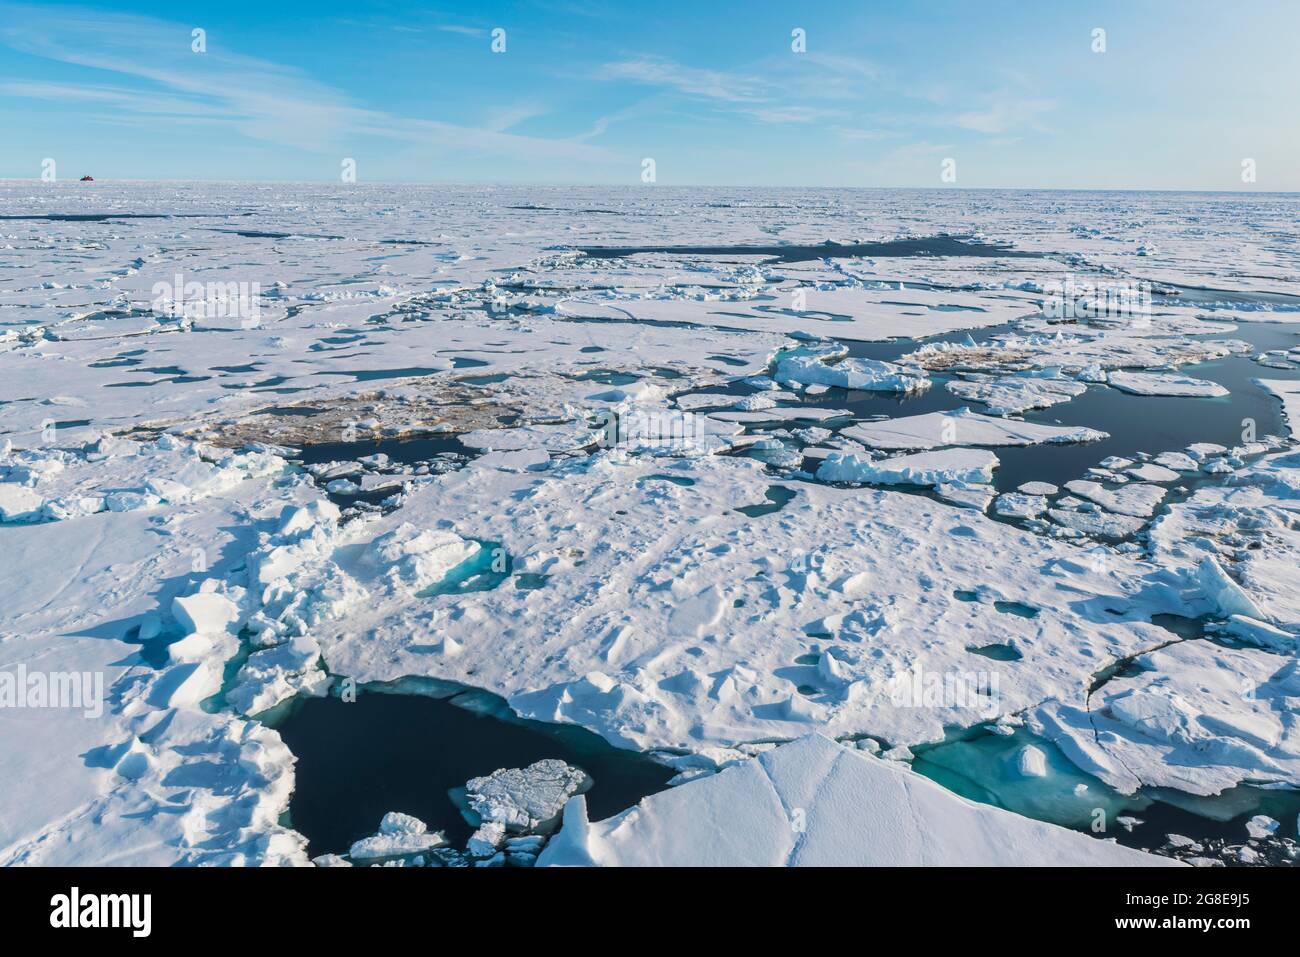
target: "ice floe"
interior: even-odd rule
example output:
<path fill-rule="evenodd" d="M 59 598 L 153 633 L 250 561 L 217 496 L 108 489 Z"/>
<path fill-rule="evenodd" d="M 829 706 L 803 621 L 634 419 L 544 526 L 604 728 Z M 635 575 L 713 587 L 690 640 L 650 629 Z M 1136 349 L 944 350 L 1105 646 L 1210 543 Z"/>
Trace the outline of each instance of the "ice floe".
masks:
<path fill-rule="evenodd" d="M 881 458 L 872 458 L 850 453 L 832 453 L 825 458 L 816 474 L 818 479 L 826 482 L 927 485 L 931 486 L 949 483 L 990 483 L 999 460 L 995 454 L 985 449 L 952 448 L 936 451 Z"/>
<path fill-rule="evenodd" d="M 781 384 L 798 386 L 819 385 L 858 390 L 903 393 L 915 393 L 929 388 L 930 380 L 924 371 L 874 359 L 847 358 L 829 365 L 816 355 L 792 355 L 778 358 L 772 377 Z"/>
<path fill-rule="evenodd" d="M 1114 677 L 1093 695 L 1086 710 L 1051 703 L 1032 713 L 1035 728 L 1064 748 L 1084 769 L 1126 794 L 1142 786 L 1165 786 L 1200 795 L 1217 794 L 1244 781 L 1300 786 L 1300 735 L 1290 706 L 1300 688 L 1295 657 L 1257 649 L 1232 649 L 1206 641 L 1185 641 L 1141 657 L 1136 677 Z"/>
<path fill-rule="evenodd" d="M 563 827 L 539 857 L 538 866 L 991 866 L 1157 866 L 1174 862 L 958 797 L 902 766 L 841 746 L 818 735 L 809 735 L 707 778 L 692 782 L 643 800 L 638 806 L 605 821 L 588 822 L 583 798 L 575 798 L 565 807 Z"/>
<path fill-rule="evenodd" d="M 998 378 L 971 378 L 948 381 L 945 388 L 960 398 L 983 403 L 990 415 L 1018 415 L 1034 409 L 1047 408 L 1079 396 L 1087 390 L 1086 384 L 1058 376 L 1035 376 L 1021 375 Z"/>
<path fill-rule="evenodd" d="M 896 450 L 929 449 L 958 445 L 1001 446 L 1087 442 L 1097 441 L 1106 437 L 1106 433 L 1085 427 L 1060 427 L 980 414 L 964 407 L 948 412 L 935 412 L 851 426 L 841 431 L 843 435 L 873 448 Z"/>
<path fill-rule="evenodd" d="M 1229 391 L 1217 383 L 1211 381 L 1173 373 L 1114 371 L 1109 374 L 1107 380 L 1108 384 L 1123 391 L 1140 395 L 1207 397 L 1225 396 Z"/>

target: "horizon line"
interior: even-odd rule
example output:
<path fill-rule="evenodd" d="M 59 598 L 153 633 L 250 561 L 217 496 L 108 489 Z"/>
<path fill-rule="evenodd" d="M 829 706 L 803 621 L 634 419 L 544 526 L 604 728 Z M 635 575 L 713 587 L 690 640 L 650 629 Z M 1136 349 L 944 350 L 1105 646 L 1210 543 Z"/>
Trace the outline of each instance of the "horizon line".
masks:
<path fill-rule="evenodd" d="M 338 186 L 344 189 L 372 186 L 410 186 L 456 188 L 542 188 L 656 190 L 673 189 L 796 190 L 882 190 L 945 192 L 1121 192 L 1218 194 L 1238 196 L 1265 195 L 1300 196 L 1299 190 L 1234 189 L 1219 187 L 1076 186 L 956 186 L 887 185 L 735 184 L 701 183 L 663 184 L 539 181 L 505 181 L 493 182 L 380 179 L 348 183 L 329 180 L 227 179 L 203 179 L 160 178 L 156 179 L 93 179 L 94 184 L 137 185 L 168 185 Z M 65 184 L 83 185 L 77 177 L 48 181 L 35 177 L 0 177 L 0 184 L 30 184 L 56 187 Z"/>

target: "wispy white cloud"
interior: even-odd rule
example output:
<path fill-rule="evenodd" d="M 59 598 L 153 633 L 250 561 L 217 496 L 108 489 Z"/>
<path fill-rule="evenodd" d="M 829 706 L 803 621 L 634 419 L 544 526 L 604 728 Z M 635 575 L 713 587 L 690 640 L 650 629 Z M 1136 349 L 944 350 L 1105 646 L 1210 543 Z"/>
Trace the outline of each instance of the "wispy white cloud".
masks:
<path fill-rule="evenodd" d="M 986 134 L 1000 134 L 1015 128 L 1032 124 L 1038 117 L 1055 109 L 1057 104 L 1049 99 L 1029 99 L 1007 98 L 998 100 L 982 109 L 961 112 L 950 118 L 952 124 L 960 128 Z"/>
<path fill-rule="evenodd" d="M 839 115 L 838 111 L 800 105 L 776 105 L 768 107 L 757 107 L 744 110 L 746 114 L 762 122 L 777 124 L 792 123 L 803 124 L 824 122 Z"/>
<path fill-rule="evenodd" d="M 489 33 L 486 29 L 477 27 L 454 24 L 439 24 L 434 27 L 437 31 L 463 35 L 471 37 L 480 38 L 486 37 Z"/>
<path fill-rule="evenodd" d="M 595 74 L 598 80 L 631 82 L 700 101 L 712 109 L 766 124 L 821 124 L 840 139 L 860 141 L 918 135 L 929 127 L 993 136 L 1034 127 L 1037 120 L 1057 107 L 1053 100 L 1015 93 L 1022 84 L 1013 72 L 1003 71 L 998 76 L 1005 89 L 990 93 L 913 82 L 896 76 L 866 58 L 824 53 L 807 53 L 769 58 L 748 71 L 706 69 L 683 64 L 660 56 L 638 55 L 603 64 Z M 859 104 L 885 102 L 896 108 L 864 120 Z M 914 108 L 901 110 L 896 107 L 910 104 Z"/>
<path fill-rule="evenodd" d="M 868 129 L 852 127 L 834 126 L 830 130 L 844 140 L 863 141 L 881 141 L 891 139 L 899 135 L 895 132 L 878 129 Z"/>
<path fill-rule="evenodd" d="M 533 103 L 524 102 L 496 110 L 490 111 L 485 125 L 487 129 L 498 132 L 507 131 L 526 121 L 546 114 L 546 109 Z"/>
<path fill-rule="evenodd" d="M 191 97 L 176 96 L 109 85 L 74 84 L 44 81 L 0 80 L 0 94 L 25 99 L 47 100 L 65 103 L 80 102 L 152 116 L 179 116 L 196 117 L 204 120 L 235 119 L 234 114 Z"/>
<path fill-rule="evenodd" d="M 604 64 L 598 72 L 598 78 L 623 80 L 667 88 L 695 97 L 733 103 L 753 102 L 762 99 L 763 82 L 757 78 L 740 74 L 690 67 L 662 57 L 643 56 Z"/>
<path fill-rule="evenodd" d="M 138 115 L 174 114 L 222 124 L 252 139 L 319 152 L 343 150 L 363 135 L 442 150 L 593 162 L 609 161 L 614 155 L 608 150 L 577 139 L 521 136 L 504 131 L 524 117 L 504 118 L 485 128 L 402 116 L 357 105 L 341 92 L 280 64 L 223 50 L 219 37 L 209 36 L 207 53 L 191 52 L 190 27 L 146 17 L 86 10 L 0 4 L 0 44 L 51 60 L 99 70 L 116 80 L 99 84 L 8 84 L 11 95 L 71 102 L 92 102 L 100 107 Z"/>

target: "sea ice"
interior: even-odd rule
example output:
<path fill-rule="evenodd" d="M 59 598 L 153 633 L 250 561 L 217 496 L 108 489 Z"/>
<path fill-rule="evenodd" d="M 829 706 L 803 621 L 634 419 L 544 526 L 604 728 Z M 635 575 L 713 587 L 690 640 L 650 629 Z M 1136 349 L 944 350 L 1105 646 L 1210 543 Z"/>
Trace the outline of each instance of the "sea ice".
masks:
<path fill-rule="evenodd" d="M 1084 427 L 1075 428 L 1045 425 L 977 413 L 964 407 L 946 413 L 936 412 L 856 425 L 841 430 L 843 435 L 873 448 L 895 450 L 930 449 L 956 445 L 1011 446 L 1057 443 L 1091 442 L 1106 438 L 1106 433 Z"/>
<path fill-rule="evenodd" d="M 994 507 L 996 513 L 1006 517 L 1026 519 L 1035 518 L 1042 514 L 1047 508 L 1047 499 L 1041 495 L 1030 495 L 1022 493 L 1005 493 L 997 497 Z"/>
<path fill-rule="evenodd" d="M 427 852 L 447 843 L 442 832 L 429 832 L 425 823 L 409 815 L 399 812 L 389 812 L 384 815 L 376 834 L 353 843 L 347 855 L 354 862 L 368 863 L 399 857 L 408 857 Z"/>
<path fill-rule="evenodd" d="M 1049 703 L 1032 713 L 1034 730 L 1055 741 L 1085 769 L 1127 795 L 1141 786 L 1171 787 L 1194 794 L 1216 794 L 1245 780 L 1300 787 L 1300 729 L 1292 719 L 1290 702 L 1300 691 L 1300 677 L 1293 658 L 1255 648 L 1231 649 L 1206 641 L 1183 641 L 1139 658 L 1141 669 L 1134 677 L 1115 677 L 1093 694 L 1087 710 Z"/>
<path fill-rule="evenodd" d="M 784 385 L 809 385 L 816 384 L 855 390 L 906 393 L 915 393 L 929 388 L 931 382 L 924 372 L 914 367 L 905 367 L 892 363 L 862 358 L 846 358 L 834 364 L 827 364 L 818 356 L 792 355 L 778 359 L 772 377 Z"/>
<path fill-rule="evenodd" d="M 994 379 L 954 380 L 947 382 L 947 389 L 960 398 L 983 403 L 988 413 L 995 415 L 1018 415 L 1034 409 L 1047 408 L 1074 398 L 1086 391 L 1087 387 L 1084 383 L 1061 377 L 1017 375 Z"/>
<path fill-rule="evenodd" d="M 1129 484 L 1115 490 L 1108 490 L 1098 483 L 1084 480 L 1066 482 L 1065 488 L 1073 494 L 1094 502 L 1110 512 L 1137 517 L 1151 517 L 1168 491 L 1160 486 L 1143 484 Z"/>
<path fill-rule="evenodd" d="M 1133 394 L 1155 396 L 1215 397 L 1228 395 L 1228 390 L 1216 382 L 1173 373 L 1117 371 L 1110 372 L 1107 381 L 1111 386 Z"/>
<path fill-rule="evenodd" d="M 995 454 L 985 449 L 953 448 L 930 452 L 876 459 L 866 458 L 853 453 L 830 453 L 819 468 L 815 476 L 821 481 L 846 483 L 934 485 L 957 483 L 990 483 L 999 460 Z"/>
<path fill-rule="evenodd" d="M 587 789 L 592 782 L 584 772 L 557 759 L 544 759 L 522 769 L 500 769 L 487 776 L 472 779 L 466 784 L 468 806 L 484 825 L 496 824 L 511 833 L 547 831 L 556 823 L 564 805 L 570 797 Z"/>
<path fill-rule="evenodd" d="M 1074 831 L 1021 817 L 989 805 L 972 803 L 897 764 L 839 745 L 814 733 L 714 775 L 665 791 L 606 821 L 588 822 L 584 798 L 573 798 L 565 808 L 562 828 L 540 855 L 538 866 L 911 866 L 944 865 L 1074 866 L 1083 865 L 1142 866 L 1172 865 L 1177 862 L 1136 851 Z"/>
<path fill-rule="evenodd" d="M 835 772 L 784 775 L 781 789 L 813 822 L 799 850 L 779 817 L 757 819 L 771 846 L 719 831 L 681 853 L 679 819 L 642 840 L 652 810 L 631 811 L 592 856 L 713 854 L 717 843 L 767 859 L 1001 862 L 1012 856 L 1109 861 L 1130 851 L 965 803 L 898 765 L 916 746 L 983 721 L 1006 731 L 1026 713 L 1081 763 L 1122 784 L 1129 773 L 1195 791 L 1246 781 L 1294 782 L 1293 650 L 1300 631 L 1299 387 L 1268 379 L 1294 434 L 1250 443 L 1211 433 L 1188 450 L 1104 463 L 1059 501 L 1051 484 L 1027 482 L 998 506 L 1053 518 L 1009 525 L 984 515 L 996 446 L 1099 440 L 1103 433 L 1005 417 L 1083 394 L 1088 383 L 1217 391 L 1177 370 L 1228 356 L 1287 369 L 1295 352 L 1233 338 L 1236 322 L 1285 321 L 1293 312 L 1264 303 L 1161 304 L 1134 321 L 1053 324 L 1037 313 L 1044 292 L 1084 265 L 1124 282 L 1133 266 L 1132 221 L 1142 219 L 1143 279 L 1197 288 L 1276 293 L 1292 280 L 1282 247 L 1295 218 L 1275 199 L 1196 211 L 1135 194 L 1120 205 L 1053 193 L 993 197 L 979 226 L 1037 256 L 840 258 L 650 253 L 601 259 L 580 247 L 661 243 L 665 210 L 701 245 L 752 238 L 763 206 L 709 205 L 669 195 L 620 208 L 614 240 L 607 217 L 577 218 L 556 249 L 555 219 L 526 187 L 495 192 L 504 228 L 484 229 L 482 196 L 461 190 L 384 187 L 385 201 L 277 187 L 275 201 L 241 192 L 238 208 L 282 238 L 176 229 L 175 213 L 225 214 L 227 187 L 96 184 L 96 201 L 159 217 L 108 222 L 11 219 L 0 353 L 0 535 L 9 561 L 0 584 L 0 668 L 102 674 L 102 711 L 1 709 L 0 864 L 306 864 L 306 839 L 284 824 L 295 760 L 269 725 L 242 717 L 323 690 L 327 672 L 362 682 L 430 678 L 500 693 L 518 714 L 584 726 L 625 747 L 671 749 L 694 782 L 646 802 L 645 809 L 767 770 L 737 754 L 809 752 L 770 744 L 813 730 L 891 748 L 867 769 L 880 800 L 879 819 L 855 812 L 856 764 L 835 756 Z M 776 213 L 784 247 L 852 234 L 931 235 L 969 228 L 968 203 L 849 192 Z M 155 314 L 149 292 L 183 261 L 191 279 L 263 278 L 261 324 Z M 957 410 L 835 428 L 858 403 L 913 402 L 935 372 L 960 375 L 948 388 L 1002 416 Z M 791 479 L 792 500 L 775 502 L 769 461 L 798 468 L 798 442 L 820 446 L 807 456 L 857 488 Z M 62 184 L 0 186 L 13 209 L 63 209 Z M 1221 618 L 1209 641 L 1170 642 L 1158 614 Z M 490 820 L 479 834 L 488 865 L 527 863 L 541 845 L 496 842 Z M 925 703 L 930 677 L 980 675 L 971 695 Z M 944 336 L 880 349 L 891 361 L 859 358 L 845 342 Z M 743 821 L 773 789 L 763 780 L 731 798 Z M 1172 473 L 1199 473 L 1188 494 L 1151 504 Z M 860 486 L 869 481 L 933 481 L 933 497 Z M 1152 519 L 1146 535 L 1090 553 L 1087 535 L 1130 536 Z M 820 405 L 830 387 L 885 391 Z M 970 650 L 1010 644 L 1022 658 L 996 661 Z M 592 196 L 557 192 L 546 203 L 587 209 Z M 1087 691 L 1113 664 L 1135 657 L 1140 664 Z M 378 837 L 422 843 L 414 827 Z M 800 392 L 772 380 L 784 368 Z"/>

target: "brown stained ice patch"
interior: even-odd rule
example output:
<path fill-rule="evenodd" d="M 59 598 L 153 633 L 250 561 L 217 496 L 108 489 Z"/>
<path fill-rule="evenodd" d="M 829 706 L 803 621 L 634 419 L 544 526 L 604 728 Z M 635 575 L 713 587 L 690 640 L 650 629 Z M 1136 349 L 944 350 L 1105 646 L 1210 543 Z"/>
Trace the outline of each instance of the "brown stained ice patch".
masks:
<path fill-rule="evenodd" d="M 298 448 L 332 442 L 351 441 L 365 437 L 402 437 L 432 434 L 452 434 L 500 427 L 541 410 L 529 408 L 522 397 L 500 388 L 475 386 L 454 380 L 413 379 L 397 387 L 326 397 L 307 398 L 298 403 L 270 406 L 235 419 L 200 424 L 187 431 L 201 432 L 205 440 L 217 446 L 234 448 L 256 443 Z"/>
<path fill-rule="evenodd" d="M 900 358 L 898 362 L 917 365 L 931 372 L 955 371 L 1004 372 L 1017 372 L 1031 369 L 1036 350 L 1031 348 L 1017 349 L 983 345 L 968 346 L 952 346 L 941 351 L 923 348 Z"/>

